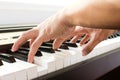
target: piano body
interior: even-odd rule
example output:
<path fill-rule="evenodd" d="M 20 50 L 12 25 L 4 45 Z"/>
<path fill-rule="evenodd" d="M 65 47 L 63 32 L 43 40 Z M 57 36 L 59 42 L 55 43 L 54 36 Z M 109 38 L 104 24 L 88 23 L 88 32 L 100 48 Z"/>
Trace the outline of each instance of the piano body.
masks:
<path fill-rule="evenodd" d="M 103 41 L 97 45 L 93 51 L 91 53 L 84 57 L 81 55 L 81 51 L 82 47 L 77 43 L 69 43 L 68 41 L 63 43 L 59 50 L 55 51 L 51 48 L 52 44 L 52 41 L 47 42 L 42 44 L 42 45 L 38 50 L 36 55 L 34 59 L 34 64 L 29 63 L 25 60 L 27 60 L 27 56 L 29 49 L 28 43 L 27 43 L 20 48 L 17 52 L 11 52 L 10 49 L 12 45 L 19 36 L 26 30 L 30 29 L 34 27 L 45 19 L 50 16 L 58 10 L 60 10 L 63 6 L 33 4 L 22 3 L 12 2 L 1 1 L 0 4 L 0 15 L 1 19 L 0 20 L 0 80 L 51 80 L 96 80 L 100 77 L 114 69 L 120 66 L 120 33 L 118 33 L 111 35 L 108 39 Z"/>

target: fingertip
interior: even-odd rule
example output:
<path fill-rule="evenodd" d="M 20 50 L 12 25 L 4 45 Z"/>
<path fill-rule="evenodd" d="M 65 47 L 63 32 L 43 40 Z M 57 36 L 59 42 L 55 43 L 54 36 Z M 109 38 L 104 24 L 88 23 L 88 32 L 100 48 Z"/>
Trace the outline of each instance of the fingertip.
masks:
<path fill-rule="evenodd" d="M 89 54 L 92 50 L 92 49 L 88 44 L 83 46 L 82 55 L 85 56 Z"/>
<path fill-rule="evenodd" d="M 82 56 L 85 56 L 90 53 L 85 50 L 82 51 Z"/>
<path fill-rule="evenodd" d="M 30 53 L 29 53 L 27 61 L 30 63 L 33 63 L 34 59 L 34 55 L 33 55 Z"/>
<path fill-rule="evenodd" d="M 17 51 L 18 48 L 17 47 L 14 43 L 11 49 L 12 53 L 13 52 Z"/>

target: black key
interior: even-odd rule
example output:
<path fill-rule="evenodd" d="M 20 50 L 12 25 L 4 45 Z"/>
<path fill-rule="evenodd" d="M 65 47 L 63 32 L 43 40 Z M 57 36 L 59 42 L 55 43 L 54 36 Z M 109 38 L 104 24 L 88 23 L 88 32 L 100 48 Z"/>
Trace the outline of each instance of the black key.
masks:
<path fill-rule="evenodd" d="M 109 39 L 111 39 L 110 35 L 108 38 Z"/>
<path fill-rule="evenodd" d="M 0 58 L 0 66 L 4 65 L 3 64 L 2 60 Z"/>
<path fill-rule="evenodd" d="M 51 41 L 49 41 L 45 43 L 53 43 L 53 40 L 49 40 Z"/>
<path fill-rule="evenodd" d="M 4 53 L 0 53 L 0 58 L 5 61 L 11 63 L 12 63 L 16 62 L 14 56 L 13 56 L 9 54 Z"/>
<path fill-rule="evenodd" d="M 118 37 L 116 36 L 118 35 L 114 34 L 114 38 Z"/>
<path fill-rule="evenodd" d="M 42 46 L 39 47 L 40 51 L 51 53 L 55 53 L 54 49 L 50 47 Z"/>
<path fill-rule="evenodd" d="M 40 46 L 45 46 L 52 47 L 53 46 L 52 43 L 44 43 Z"/>
<path fill-rule="evenodd" d="M 12 55 L 16 58 L 23 61 L 27 61 L 28 57 L 24 55 L 17 52 L 12 53 L 10 54 Z"/>
<path fill-rule="evenodd" d="M 20 36 L 14 36 L 11 38 L 15 39 L 19 37 Z"/>
<path fill-rule="evenodd" d="M 76 44 L 76 43 L 65 42 L 62 44 L 66 44 L 67 46 L 74 47 L 78 47 Z"/>
<path fill-rule="evenodd" d="M 83 39 L 79 39 L 75 42 L 80 43 L 80 41 Z"/>
<path fill-rule="evenodd" d="M 120 34 L 115 34 L 118 36 L 120 36 Z"/>
<path fill-rule="evenodd" d="M 28 55 L 28 51 L 20 50 L 16 51 L 17 53 L 22 54 L 26 56 Z"/>
<path fill-rule="evenodd" d="M 120 34 L 115 34 L 118 36 L 120 36 Z"/>
<path fill-rule="evenodd" d="M 68 46 L 66 44 L 62 44 L 60 47 L 60 49 L 64 49 L 69 50 Z"/>
<path fill-rule="evenodd" d="M 68 50 L 69 49 L 67 45 L 66 44 L 62 44 L 60 47 L 60 49 L 67 49 Z M 52 43 L 44 43 L 40 46 L 47 46 L 52 48 Z"/>
<path fill-rule="evenodd" d="M 13 55 L 14 57 L 23 61 L 27 61 L 27 56 L 19 53 L 17 51 L 15 52 L 11 52 L 11 50 L 6 50 L 6 53 Z"/>
<path fill-rule="evenodd" d="M 23 55 L 28 55 L 28 52 L 31 50 L 28 48 L 21 47 L 18 51 L 18 53 L 25 54 Z M 38 49 L 35 55 L 36 56 L 40 57 L 41 55 L 42 57 L 42 54 L 40 50 Z"/>

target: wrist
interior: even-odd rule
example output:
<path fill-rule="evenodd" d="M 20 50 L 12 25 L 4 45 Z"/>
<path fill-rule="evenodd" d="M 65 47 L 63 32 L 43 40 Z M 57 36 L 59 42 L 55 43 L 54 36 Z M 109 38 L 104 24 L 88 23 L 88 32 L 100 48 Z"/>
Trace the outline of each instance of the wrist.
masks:
<path fill-rule="evenodd" d="M 71 14 L 69 13 L 67 9 L 64 9 L 57 13 L 57 15 L 55 17 L 58 19 L 56 20 L 60 22 L 58 23 L 65 25 L 65 27 L 73 27 L 74 26 L 73 23 Z"/>

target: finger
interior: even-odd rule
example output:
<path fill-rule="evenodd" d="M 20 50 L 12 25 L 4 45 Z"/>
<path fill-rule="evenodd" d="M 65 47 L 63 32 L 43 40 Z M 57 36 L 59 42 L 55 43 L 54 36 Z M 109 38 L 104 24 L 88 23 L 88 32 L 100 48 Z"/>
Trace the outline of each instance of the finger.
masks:
<path fill-rule="evenodd" d="M 86 45 L 84 45 L 82 52 L 83 54 L 82 55 L 84 56 L 90 53 L 96 45 L 100 42 L 102 42 L 96 38 L 92 38 Z"/>
<path fill-rule="evenodd" d="M 29 44 L 29 48 L 31 46 L 35 39 L 31 39 Z"/>
<path fill-rule="evenodd" d="M 18 38 L 18 39 L 13 45 L 11 50 L 14 52 L 14 51 L 18 50 L 18 48 L 24 44 L 28 39 L 27 36 L 23 35 Z"/>
<path fill-rule="evenodd" d="M 77 35 L 78 36 L 74 36 L 71 40 L 70 42 L 74 43 L 81 37 Z"/>
<path fill-rule="evenodd" d="M 31 29 L 29 30 L 24 32 L 13 45 L 11 50 L 14 51 L 18 50 L 19 47 L 23 45 L 26 41 L 30 39 L 35 38 L 35 34 L 39 33 L 36 31 L 34 30 L 36 29 Z"/>
<path fill-rule="evenodd" d="M 80 45 L 82 45 L 86 43 L 89 39 L 89 35 L 86 34 L 80 42 Z"/>
<path fill-rule="evenodd" d="M 43 37 L 37 37 L 32 44 L 30 48 L 30 50 L 28 56 L 28 62 L 32 63 L 34 59 L 34 57 L 39 47 L 42 43 L 43 41 Z"/>
<path fill-rule="evenodd" d="M 65 39 L 61 38 L 58 38 L 54 40 L 53 45 L 53 49 L 58 49 L 62 43 L 63 43 Z"/>

